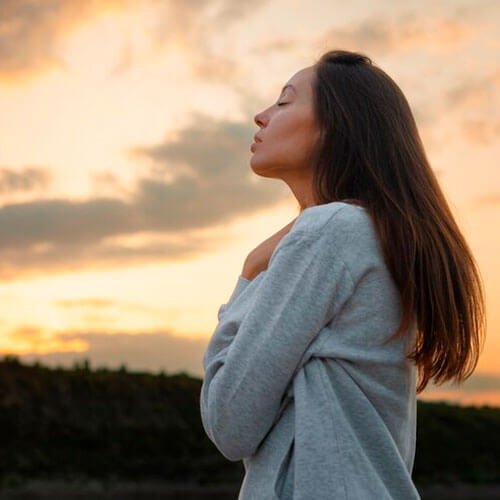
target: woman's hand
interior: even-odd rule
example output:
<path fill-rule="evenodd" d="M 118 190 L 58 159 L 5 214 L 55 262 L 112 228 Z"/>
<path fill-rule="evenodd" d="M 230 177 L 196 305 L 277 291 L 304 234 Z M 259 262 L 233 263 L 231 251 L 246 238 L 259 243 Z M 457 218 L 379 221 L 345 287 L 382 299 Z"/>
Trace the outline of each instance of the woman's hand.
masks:
<path fill-rule="evenodd" d="M 260 244 L 250 252 L 245 261 L 241 275 L 246 279 L 251 280 L 263 270 L 267 269 L 269 260 L 275 248 L 279 242 L 291 229 L 297 218 L 295 219 Z"/>

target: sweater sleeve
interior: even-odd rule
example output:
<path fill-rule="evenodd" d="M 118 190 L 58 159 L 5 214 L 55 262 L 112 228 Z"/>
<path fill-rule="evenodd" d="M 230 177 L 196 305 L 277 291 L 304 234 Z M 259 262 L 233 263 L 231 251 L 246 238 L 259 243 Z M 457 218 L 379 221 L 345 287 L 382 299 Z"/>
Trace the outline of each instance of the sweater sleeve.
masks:
<path fill-rule="evenodd" d="M 224 314 L 226 310 L 232 303 L 241 293 L 247 286 L 251 281 L 241 275 L 240 275 L 237 280 L 235 287 L 227 303 L 221 304 L 218 310 L 217 316 L 219 321 L 221 321 Z"/>
<path fill-rule="evenodd" d="M 274 422 L 283 396 L 306 349 L 325 325 L 329 323 L 351 295 L 354 287 L 351 276 L 343 260 L 339 256 L 338 249 L 331 231 L 323 231 L 319 234 L 299 230 L 286 234 L 271 257 L 268 267 L 254 293 L 249 309 L 239 324 L 233 321 L 221 319 L 211 339 L 203 360 L 205 374 L 201 390 L 201 416 L 205 431 L 222 454 L 228 459 L 234 461 L 253 455 Z"/>

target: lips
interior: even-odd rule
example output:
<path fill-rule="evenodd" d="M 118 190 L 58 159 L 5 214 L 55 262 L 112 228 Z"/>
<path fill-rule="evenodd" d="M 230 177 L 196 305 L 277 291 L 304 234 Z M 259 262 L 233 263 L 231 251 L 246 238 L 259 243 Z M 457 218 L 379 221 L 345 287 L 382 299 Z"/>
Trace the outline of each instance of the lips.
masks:
<path fill-rule="evenodd" d="M 254 136 L 254 141 L 257 142 L 262 142 L 262 140 L 256 133 Z"/>

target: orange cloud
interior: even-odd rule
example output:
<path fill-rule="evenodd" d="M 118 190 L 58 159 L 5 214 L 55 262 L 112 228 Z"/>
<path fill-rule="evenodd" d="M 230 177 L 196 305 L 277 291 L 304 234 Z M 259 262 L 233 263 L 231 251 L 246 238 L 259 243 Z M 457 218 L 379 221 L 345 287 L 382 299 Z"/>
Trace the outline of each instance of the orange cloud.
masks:
<path fill-rule="evenodd" d="M 3 84 L 15 84 L 25 80 L 29 80 L 54 67 L 60 67 L 64 65 L 57 53 L 57 47 L 60 40 L 81 25 L 89 22 L 103 12 L 123 10 L 133 4 L 133 0 L 47 0 L 39 1 L 35 0 L 20 2 L 16 0 L 1 0 L 0 5 L 0 79 Z"/>
<path fill-rule="evenodd" d="M 61 41 L 79 27 L 89 23 L 104 13 L 153 6 L 156 11 L 157 24 L 151 29 L 152 40 L 157 49 L 163 50 L 165 43 L 169 43 L 183 50 L 190 61 L 193 76 L 205 79 L 224 80 L 236 74 L 237 66 L 231 61 L 212 52 L 206 42 L 214 32 L 224 30 L 232 23 L 255 11 L 269 0 L 256 0 L 250 3 L 245 0 L 224 0 L 218 3 L 216 12 L 211 14 L 208 23 L 204 19 L 207 15 L 205 7 L 212 6 L 210 0 L 200 0 L 194 3 L 170 0 L 26 0 L 21 3 L 17 0 L 1 0 L 0 5 L 0 81 L 4 84 L 14 85 L 33 79 L 41 74 L 54 68 L 64 68 L 64 63 L 58 54 L 59 45 Z M 131 64 L 131 47 L 125 47 L 120 61 L 113 73 L 119 73 Z"/>

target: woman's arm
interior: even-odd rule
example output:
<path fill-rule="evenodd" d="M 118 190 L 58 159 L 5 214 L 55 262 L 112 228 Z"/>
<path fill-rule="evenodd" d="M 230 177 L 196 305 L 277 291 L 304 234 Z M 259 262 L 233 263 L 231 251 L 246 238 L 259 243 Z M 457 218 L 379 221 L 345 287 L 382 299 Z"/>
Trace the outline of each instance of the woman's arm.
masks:
<path fill-rule="evenodd" d="M 267 269 L 269 261 L 277 246 L 281 240 L 291 229 L 297 218 L 296 218 L 260 244 L 250 252 L 246 259 L 241 273 L 238 278 L 236 285 L 230 298 L 227 303 L 220 305 L 217 316 L 220 322 L 226 310 L 230 307 L 232 303 L 255 277 L 262 271 Z"/>
<path fill-rule="evenodd" d="M 234 461 L 253 455 L 275 420 L 280 407 L 281 400 L 306 349 L 319 332 L 334 316 L 350 296 L 354 287 L 350 274 L 335 245 L 335 216 L 319 235 L 296 230 L 288 235 L 271 258 L 268 269 L 258 285 L 250 308 L 239 325 L 223 317 L 209 343 L 203 359 L 205 374 L 200 397 L 202 422 L 207 434 L 225 457 Z"/>
<path fill-rule="evenodd" d="M 220 322 L 227 308 L 230 307 L 233 302 L 245 289 L 251 280 L 248 279 L 240 275 L 237 280 L 235 287 L 227 303 L 221 304 L 218 310 L 217 315 L 218 321 Z"/>

